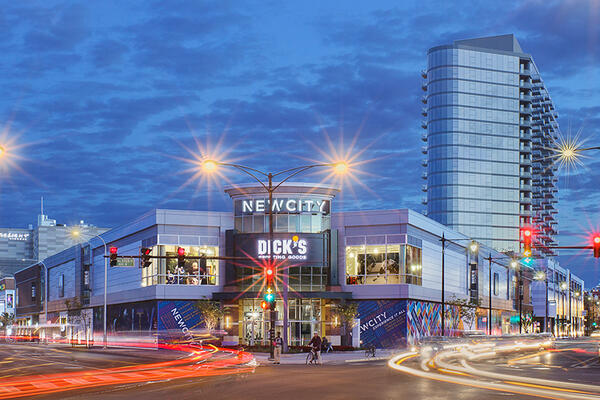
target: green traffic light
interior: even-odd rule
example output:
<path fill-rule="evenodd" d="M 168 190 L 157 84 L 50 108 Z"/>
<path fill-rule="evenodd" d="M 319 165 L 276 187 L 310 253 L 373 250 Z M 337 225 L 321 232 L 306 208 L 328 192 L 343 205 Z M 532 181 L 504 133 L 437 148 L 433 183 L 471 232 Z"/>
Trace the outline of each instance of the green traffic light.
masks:
<path fill-rule="evenodd" d="M 265 295 L 265 300 L 268 302 L 272 302 L 274 299 L 274 295 L 273 293 L 269 293 Z"/>

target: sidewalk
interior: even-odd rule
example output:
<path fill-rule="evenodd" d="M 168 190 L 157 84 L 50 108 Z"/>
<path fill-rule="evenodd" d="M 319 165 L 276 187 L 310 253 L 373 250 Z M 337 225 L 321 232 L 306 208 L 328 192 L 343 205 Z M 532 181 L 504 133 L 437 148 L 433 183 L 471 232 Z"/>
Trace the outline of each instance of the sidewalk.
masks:
<path fill-rule="evenodd" d="M 327 354 L 321 353 L 322 361 L 324 365 L 340 365 L 349 363 L 353 363 L 375 361 L 380 361 L 389 359 L 392 355 L 398 352 L 398 350 L 377 349 L 375 357 L 365 357 L 365 350 L 357 351 L 331 352 Z M 307 353 L 294 353 L 290 354 L 281 354 L 281 364 L 295 365 L 300 364 L 306 364 Z M 261 365 L 271 365 L 274 363 L 268 360 L 269 354 L 267 353 L 252 353 L 256 360 Z"/>

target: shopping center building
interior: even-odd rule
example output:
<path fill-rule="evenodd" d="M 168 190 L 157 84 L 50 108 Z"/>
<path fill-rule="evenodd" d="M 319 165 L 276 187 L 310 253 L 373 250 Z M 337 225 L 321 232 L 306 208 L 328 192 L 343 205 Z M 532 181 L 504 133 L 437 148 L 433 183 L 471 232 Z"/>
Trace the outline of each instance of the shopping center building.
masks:
<path fill-rule="evenodd" d="M 199 300 L 220 301 L 225 311 L 220 328 L 224 344 L 264 342 L 269 328 L 268 315 L 260 308 L 263 268 L 271 247 L 277 265 L 277 318 L 275 329 L 292 345 L 306 344 L 315 331 L 337 344 L 342 342 L 341 319 L 335 311 L 339 304 L 354 302 L 358 304 L 357 323 L 347 344 L 371 344 L 381 347 L 397 346 L 420 337 L 441 334 L 441 308 L 442 262 L 445 270 L 445 301 L 456 303 L 458 298 L 480 302 L 473 322 L 461 320 L 458 305 L 448 305 L 446 313 L 446 334 L 454 334 L 461 330 L 486 329 L 491 292 L 492 308 L 492 328 L 494 333 L 518 332 L 517 274 L 510 266 L 510 257 L 481 245 L 475 253 L 471 251 L 469 238 L 409 209 L 342 212 L 334 212 L 338 188 L 324 184 L 286 183 L 278 188 L 270 205 L 263 188 L 255 184 L 230 187 L 225 190 L 232 200 L 232 212 L 155 210 L 101 235 L 109 247 L 117 247 L 119 256 L 138 255 L 142 247 L 152 248 L 152 255 L 163 256 L 142 269 L 137 259 L 132 267 L 108 267 L 107 290 L 109 341 L 132 336 L 155 341 L 184 339 L 203 328 L 202 316 L 195 303 Z M 98 342 L 102 338 L 106 249 L 99 238 L 89 240 L 45 259 L 46 270 L 39 267 L 37 288 L 48 289 L 48 297 L 38 296 L 39 315 L 24 322 L 31 325 L 70 326 L 74 298 L 81 307 L 80 320 L 85 322 L 78 336 L 93 335 Z M 207 256 L 206 266 L 197 258 L 186 259 L 184 268 L 178 268 L 177 247 L 185 248 L 187 256 Z M 532 308 L 529 287 L 530 270 L 524 272 L 524 305 Z M 17 315 L 19 311 L 19 299 L 30 295 L 18 283 Z M 273 212 L 273 237 L 269 240 L 269 206 Z M 441 235 L 450 240 L 442 253 Z"/>

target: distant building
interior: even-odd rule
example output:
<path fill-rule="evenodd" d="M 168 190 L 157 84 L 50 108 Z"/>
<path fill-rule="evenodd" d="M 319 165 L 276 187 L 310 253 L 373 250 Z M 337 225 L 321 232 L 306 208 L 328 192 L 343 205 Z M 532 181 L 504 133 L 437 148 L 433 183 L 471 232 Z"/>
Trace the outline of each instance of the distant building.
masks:
<path fill-rule="evenodd" d="M 31 264 L 36 261 L 44 259 L 74 245 L 83 239 L 87 240 L 108 230 L 107 228 L 100 228 L 86 224 L 82 221 L 76 225 L 57 224 L 55 219 L 49 219 L 47 215 L 39 214 L 36 228 L 30 225 L 28 229 L 16 228 L 0 228 L 0 277 L 13 276 L 15 272 Z M 81 232 L 80 239 L 74 240 L 70 234 L 75 226 Z"/>
<path fill-rule="evenodd" d="M 456 41 L 452 44 L 434 47 L 429 50 L 427 70 L 421 73 L 425 79 L 422 114 L 426 117 L 421 126 L 428 131 L 423 134 L 423 153 L 427 154 L 423 176 L 427 183 L 422 189 L 428 194 L 423 201 L 427 206 L 427 216 L 443 224 L 499 251 L 519 251 L 519 229 L 532 224 L 536 230 L 536 250 L 551 256 L 553 251 L 544 246 L 553 246 L 557 228 L 557 179 L 549 149 L 558 136 L 557 113 L 531 55 L 524 53 L 513 34 Z"/>

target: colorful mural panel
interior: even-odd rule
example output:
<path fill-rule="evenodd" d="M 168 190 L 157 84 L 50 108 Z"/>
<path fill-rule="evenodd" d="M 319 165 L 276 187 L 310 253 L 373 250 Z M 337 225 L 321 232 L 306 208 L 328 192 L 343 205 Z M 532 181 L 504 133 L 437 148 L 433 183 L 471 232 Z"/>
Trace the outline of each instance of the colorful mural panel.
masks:
<path fill-rule="evenodd" d="M 382 300 L 376 301 L 359 301 L 358 312 L 360 320 L 360 327 L 359 325 L 360 336 L 363 346 L 374 346 L 378 348 L 391 348 L 400 346 L 406 344 L 406 300 Z"/>
<path fill-rule="evenodd" d="M 432 336 L 441 335 L 441 305 L 437 303 L 433 303 L 417 301 L 408 301 L 407 326 L 409 342 L 412 342 L 426 336 Z"/>

